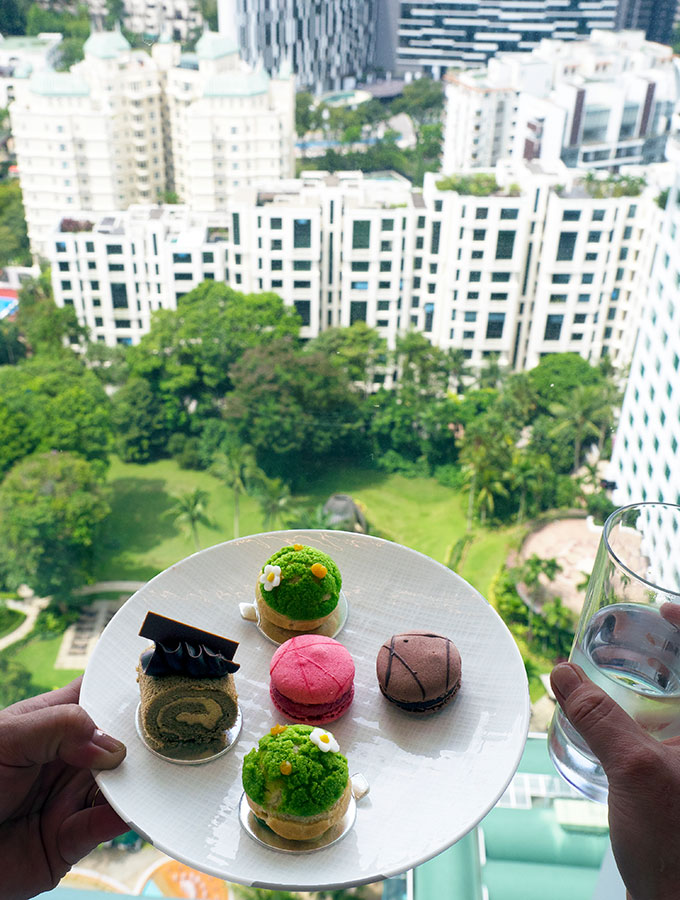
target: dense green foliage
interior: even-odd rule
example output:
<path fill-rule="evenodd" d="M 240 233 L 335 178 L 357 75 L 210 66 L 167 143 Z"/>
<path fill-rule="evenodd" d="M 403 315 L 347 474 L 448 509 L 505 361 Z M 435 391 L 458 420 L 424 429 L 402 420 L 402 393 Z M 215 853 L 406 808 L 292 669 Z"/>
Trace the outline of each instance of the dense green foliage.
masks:
<path fill-rule="evenodd" d="M 31 456 L 20 462 L 6 475 L 0 487 L 0 517 L 3 539 L 0 549 L 0 572 L 6 585 L 13 589 L 24 583 L 29 583 L 40 596 L 52 596 L 64 609 L 74 603 L 73 588 L 87 582 L 92 573 L 97 530 L 110 510 L 95 468 L 86 460 L 71 453 L 53 451 Z"/>
<path fill-rule="evenodd" d="M 26 226 L 20 185 L 18 180 L 14 180 L 0 185 L 0 266 L 9 265 L 31 265 L 32 263 Z"/>

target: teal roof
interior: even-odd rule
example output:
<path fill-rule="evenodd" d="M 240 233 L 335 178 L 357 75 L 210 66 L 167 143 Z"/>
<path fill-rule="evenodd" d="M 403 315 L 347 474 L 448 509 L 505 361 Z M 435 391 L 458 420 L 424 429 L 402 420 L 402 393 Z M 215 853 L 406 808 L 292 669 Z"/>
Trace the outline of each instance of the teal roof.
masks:
<path fill-rule="evenodd" d="M 84 44 L 84 51 L 85 55 L 91 55 L 103 59 L 115 59 L 120 53 L 130 49 L 130 45 L 120 31 L 113 31 L 111 32 L 93 32 Z"/>
<path fill-rule="evenodd" d="M 0 49 L 4 51 L 14 52 L 21 51 L 27 52 L 34 51 L 43 51 L 53 43 L 57 43 L 62 39 L 62 35 L 57 33 L 50 33 L 49 36 L 8 36 L 0 40 Z"/>
<path fill-rule="evenodd" d="M 61 73 L 50 71 L 41 71 L 32 77 L 29 85 L 32 92 L 44 96 L 87 96 L 91 92 L 88 84 L 80 78 L 70 73 Z"/>
<path fill-rule="evenodd" d="M 213 60 L 237 53 L 238 49 L 236 45 L 230 38 L 215 32 L 209 31 L 205 31 L 196 44 L 196 51 L 200 59 Z"/>
<path fill-rule="evenodd" d="M 269 85 L 269 77 L 264 71 L 248 72 L 233 71 L 219 74 L 209 79 L 204 87 L 204 97 L 247 97 L 267 93 Z"/>

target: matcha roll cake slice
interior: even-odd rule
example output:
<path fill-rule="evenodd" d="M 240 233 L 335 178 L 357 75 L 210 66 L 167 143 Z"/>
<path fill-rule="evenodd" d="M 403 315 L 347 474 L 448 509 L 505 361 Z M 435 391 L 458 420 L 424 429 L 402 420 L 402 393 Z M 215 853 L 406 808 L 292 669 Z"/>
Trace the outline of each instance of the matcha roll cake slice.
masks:
<path fill-rule="evenodd" d="M 137 670 L 141 698 L 140 721 L 145 740 L 152 749 L 171 758 L 189 758 L 200 755 L 202 751 L 217 752 L 226 745 L 225 732 L 234 725 L 238 716 L 238 698 L 233 675 L 240 666 L 232 661 L 237 643 L 149 612 L 139 634 L 154 640 L 156 644 L 142 653 Z"/>
<path fill-rule="evenodd" d="M 324 729 L 298 724 L 286 726 L 275 725 L 243 759 L 242 780 L 247 801 L 254 814 L 280 836 L 290 840 L 309 840 L 317 838 L 342 820 L 349 806 L 352 793 L 347 760 L 339 751 L 339 747 L 332 734 Z"/>
<path fill-rule="evenodd" d="M 280 628 L 301 632 L 312 631 L 322 625 L 336 609 L 342 585 L 342 579 L 337 565 L 326 553 L 305 545 L 295 544 L 281 548 L 265 562 L 256 582 L 256 604 L 260 616 Z"/>

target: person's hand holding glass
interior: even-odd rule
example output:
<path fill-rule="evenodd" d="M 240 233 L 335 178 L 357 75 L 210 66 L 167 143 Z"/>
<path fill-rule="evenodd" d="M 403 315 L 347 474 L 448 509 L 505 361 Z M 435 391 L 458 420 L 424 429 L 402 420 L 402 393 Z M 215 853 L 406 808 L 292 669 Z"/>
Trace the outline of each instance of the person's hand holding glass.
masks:
<path fill-rule="evenodd" d="M 588 678 L 604 691 L 651 737 L 661 741 L 680 734 L 680 507 L 656 503 L 644 503 L 616 510 L 605 524 L 569 661 L 579 666 Z M 607 777 L 600 761 L 558 706 L 549 733 L 549 748 L 554 764 L 563 777 L 591 799 L 606 802 L 608 791 Z"/>

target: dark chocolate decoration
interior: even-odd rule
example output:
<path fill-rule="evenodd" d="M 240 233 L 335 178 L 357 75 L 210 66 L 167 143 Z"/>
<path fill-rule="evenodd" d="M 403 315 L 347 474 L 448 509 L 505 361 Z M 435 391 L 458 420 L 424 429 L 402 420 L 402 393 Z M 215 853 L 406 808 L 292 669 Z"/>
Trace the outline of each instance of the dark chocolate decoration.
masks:
<path fill-rule="evenodd" d="M 155 642 L 155 647 L 149 649 L 143 653 L 140 660 L 143 671 L 150 676 L 159 676 L 181 674 L 195 678 L 218 678 L 237 671 L 240 667 L 233 659 L 238 643 L 149 611 L 138 634 Z"/>

